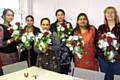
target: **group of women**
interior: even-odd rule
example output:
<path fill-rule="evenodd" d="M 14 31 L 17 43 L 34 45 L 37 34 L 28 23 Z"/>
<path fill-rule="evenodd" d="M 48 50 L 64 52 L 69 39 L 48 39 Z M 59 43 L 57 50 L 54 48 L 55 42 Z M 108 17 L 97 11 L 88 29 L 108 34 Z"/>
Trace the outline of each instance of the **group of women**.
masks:
<path fill-rule="evenodd" d="M 95 26 L 90 24 L 87 15 L 84 13 L 80 13 L 77 18 L 76 25 L 76 26 L 72 33 L 74 35 L 82 36 L 82 37 L 84 41 L 84 50 L 83 48 L 84 53 L 82 54 L 83 56 L 81 59 L 76 56 L 77 55 L 72 55 L 72 53 L 69 49 L 69 48 L 65 46 L 63 42 L 58 38 L 56 34 L 58 33 L 57 29 L 57 25 L 60 24 L 70 24 L 70 27 L 72 27 L 71 23 L 66 21 L 65 18 L 65 14 L 64 10 L 60 9 L 57 10 L 55 14 L 56 18 L 56 20 L 55 22 L 51 24 L 50 21 L 50 19 L 46 18 L 41 19 L 40 23 L 41 29 L 41 30 L 37 27 L 34 26 L 34 18 L 32 15 L 28 15 L 25 19 L 25 20 L 27 24 L 25 27 L 25 29 L 27 33 L 31 32 L 35 35 L 42 32 L 44 30 L 49 30 L 51 31 L 54 38 L 53 43 L 50 50 L 44 51 L 38 51 L 34 46 L 34 40 L 31 44 L 31 48 L 27 49 L 20 53 L 20 59 L 18 56 L 19 54 L 16 47 L 19 42 L 16 42 L 11 36 L 12 33 L 9 32 L 8 28 L 13 26 L 9 23 L 13 20 L 14 16 L 14 12 L 10 9 L 5 9 L 3 12 L 2 19 L 3 17 L 4 23 L 2 24 L 0 24 L 0 68 L 5 65 L 6 65 L 18 62 L 18 61 L 22 61 L 30 59 L 30 66 L 35 66 L 42 67 L 42 68 L 58 72 L 64 74 L 68 74 L 69 70 L 70 72 L 71 61 L 73 60 L 75 67 L 93 70 L 98 71 L 99 69 L 106 74 L 105 76 L 105 80 L 113 80 L 115 74 L 120 75 L 120 69 L 119 71 L 120 63 L 120 48 L 117 50 L 118 54 L 115 62 L 113 63 L 111 63 L 105 59 L 103 53 L 99 47 L 98 48 L 97 43 L 99 39 L 99 35 L 102 34 L 109 32 L 113 33 L 116 37 L 117 38 L 117 42 L 120 43 L 120 25 L 116 9 L 114 7 L 110 6 L 104 10 L 104 24 L 100 25 L 98 29 L 98 31 L 95 27 Z M 2 69 L 0 69 L 0 74 L 2 74 Z M 30 53 L 30 57 L 28 56 L 28 52 Z"/>

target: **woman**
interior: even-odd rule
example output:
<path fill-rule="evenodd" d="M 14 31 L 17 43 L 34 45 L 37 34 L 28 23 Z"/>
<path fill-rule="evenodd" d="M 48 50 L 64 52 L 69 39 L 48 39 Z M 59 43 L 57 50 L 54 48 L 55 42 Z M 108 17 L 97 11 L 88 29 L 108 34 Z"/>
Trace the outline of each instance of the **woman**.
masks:
<path fill-rule="evenodd" d="M 38 67 L 42 67 L 44 69 L 51 70 L 52 71 L 59 72 L 59 62 L 58 61 L 55 53 L 53 49 L 52 51 L 53 46 L 51 45 L 49 49 L 41 50 L 43 51 L 36 50 L 38 53 L 37 61 L 37 65 Z M 42 31 L 41 29 L 41 32 L 45 31 L 43 30 L 49 31 L 50 25 L 50 20 L 47 18 L 42 18 L 40 23 Z"/>
<path fill-rule="evenodd" d="M 3 12 L 2 17 L 4 21 L 4 23 L 2 24 L 0 24 L 0 68 L 5 65 L 6 65 L 18 62 L 19 57 L 18 56 L 17 52 L 16 43 L 13 38 L 11 38 L 12 33 L 11 32 L 9 29 L 13 27 L 12 26 L 10 23 L 13 19 L 14 18 L 14 14 L 13 10 L 9 9 L 5 9 Z"/>
<path fill-rule="evenodd" d="M 29 61 L 29 66 L 33 66 L 36 65 L 36 60 L 37 60 L 37 53 L 34 51 L 34 48 L 33 48 L 34 47 L 34 41 L 31 43 L 31 46 L 30 49 L 27 49 L 25 51 L 21 52 L 20 61 L 28 60 Z M 25 27 L 25 28 L 24 28 L 27 33 L 31 33 L 32 32 L 34 35 L 37 35 L 40 32 L 40 29 L 36 27 L 33 24 L 34 24 L 34 17 L 32 15 L 28 15 L 25 19 L 27 24 Z M 29 55 L 30 52 L 30 55 Z M 28 55 L 29 55 L 29 56 Z M 30 60 L 30 61 L 29 60 Z"/>
<path fill-rule="evenodd" d="M 104 24 L 100 25 L 98 31 L 98 35 L 97 40 L 99 40 L 99 35 L 101 35 L 105 33 L 110 32 L 114 34 L 117 38 L 118 43 L 120 44 L 120 24 L 118 20 L 117 12 L 115 8 L 110 6 L 111 7 L 107 7 L 104 11 Z M 120 66 L 120 54 L 116 55 L 116 61 L 112 63 L 111 63 L 105 59 L 105 55 L 104 57 L 102 50 L 101 52 L 101 49 L 98 48 L 98 53 L 99 59 L 98 57 L 99 60 L 100 68 L 102 72 L 106 73 L 105 78 L 105 80 L 113 80 L 113 75 L 116 74 L 120 75 L 120 68 L 119 70 Z M 118 53 L 120 53 L 120 48 L 119 46 Z"/>
<path fill-rule="evenodd" d="M 72 28 L 71 24 L 64 19 L 65 18 L 65 14 L 64 10 L 60 9 L 57 10 L 55 15 L 57 20 L 53 23 L 51 25 L 50 29 L 53 34 L 55 37 L 57 42 L 55 42 L 57 43 L 53 45 L 57 45 L 56 49 L 55 49 L 58 56 L 60 60 L 60 73 L 64 74 L 68 74 L 70 67 L 71 57 L 70 53 L 71 53 L 69 50 L 63 43 L 60 39 L 59 37 L 58 39 L 57 33 L 58 35 L 58 30 L 57 29 L 58 25 L 62 25 L 63 26 L 67 24 L 70 24 L 68 25 Z"/>
<path fill-rule="evenodd" d="M 95 38 L 95 27 L 94 26 L 89 24 L 89 21 L 87 15 L 84 13 L 80 13 L 77 18 L 77 23 L 76 27 L 74 31 L 74 35 L 82 36 L 84 42 L 84 46 L 82 54 L 82 58 L 81 59 L 77 56 L 74 57 L 75 61 L 75 67 L 88 69 L 97 71 L 98 69 L 98 64 L 95 58 L 95 53 L 96 51 L 94 42 Z"/>

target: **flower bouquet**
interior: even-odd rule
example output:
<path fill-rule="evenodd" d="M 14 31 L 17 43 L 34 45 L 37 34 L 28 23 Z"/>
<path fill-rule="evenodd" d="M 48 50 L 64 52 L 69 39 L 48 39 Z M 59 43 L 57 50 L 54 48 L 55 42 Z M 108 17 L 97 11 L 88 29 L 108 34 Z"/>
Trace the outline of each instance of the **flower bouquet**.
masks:
<path fill-rule="evenodd" d="M 81 36 L 73 35 L 74 36 L 69 36 L 69 37 L 66 41 L 66 43 L 65 43 L 68 48 L 69 46 L 69 48 L 72 52 L 75 56 L 76 55 L 81 59 L 82 58 L 82 54 L 84 46 L 84 42 Z"/>
<path fill-rule="evenodd" d="M 23 35 L 21 34 L 24 33 L 24 29 L 20 23 L 18 22 L 17 22 L 14 24 L 16 25 L 7 29 L 11 32 L 9 33 L 12 33 L 11 37 L 16 41 L 19 39 L 21 39 L 19 38 Z"/>
<path fill-rule="evenodd" d="M 35 39 L 35 46 L 36 46 L 38 50 L 43 52 L 47 50 L 48 48 L 49 50 L 49 47 L 52 43 L 52 39 L 51 32 L 47 30 L 42 31 L 44 32 L 38 34 Z"/>
<path fill-rule="evenodd" d="M 31 43 L 34 39 L 34 34 L 32 33 L 26 33 L 26 32 L 22 34 L 21 39 L 21 43 L 19 44 L 20 50 L 20 52 L 24 51 L 25 49 L 29 49 L 31 47 Z"/>
<path fill-rule="evenodd" d="M 65 22 L 61 24 L 58 24 L 57 27 L 58 35 L 61 41 L 65 42 L 66 38 L 68 38 L 69 35 L 72 34 L 73 29 L 72 28 L 69 23 L 65 23 Z"/>
<path fill-rule="evenodd" d="M 115 35 L 110 32 L 109 32 L 99 35 L 98 47 L 103 51 L 104 55 L 104 56 L 106 59 L 107 60 L 110 62 L 113 62 L 111 63 L 115 62 L 115 58 L 117 54 L 118 55 L 117 49 L 118 51 L 119 47 L 119 44 L 118 46 L 117 40 L 115 36 Z"/>

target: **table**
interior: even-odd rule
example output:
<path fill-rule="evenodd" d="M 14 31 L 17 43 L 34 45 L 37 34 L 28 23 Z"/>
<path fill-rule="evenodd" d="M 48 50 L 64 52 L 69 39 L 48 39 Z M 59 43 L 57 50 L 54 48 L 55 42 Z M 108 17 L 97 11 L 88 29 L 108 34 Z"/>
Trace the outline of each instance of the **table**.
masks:
<path fill-rule="evenodd" d="M 31 68 L 27 68 L 23 70 L 18 71 L 8 74 L 1 76 L 0 75 L 0 80 L 85 80 L 83 79 L 78 78 L 63 74 L 61 74 L 54 72 L 46 70 L 41 68 L 35 67 L 29 67 Z M 28 78 L 25 78 L 24 73 L 29 73 L 29 74 Z M 35 79 L 35 77 L 33 76 L 37 75 L 37 79 Z"/>

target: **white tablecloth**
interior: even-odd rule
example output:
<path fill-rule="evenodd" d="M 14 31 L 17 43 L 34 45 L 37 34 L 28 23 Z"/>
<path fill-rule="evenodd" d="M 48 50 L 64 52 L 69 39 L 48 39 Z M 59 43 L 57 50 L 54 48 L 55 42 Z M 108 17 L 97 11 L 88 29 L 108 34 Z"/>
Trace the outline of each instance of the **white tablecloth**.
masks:
<path fill-rule="evenodd" d="M 36 67 L 31 67 L 29 68 L 15 72 L 11 73 L 6 75 L 0 76 L 0 80 L 84 80 L 79 78 L 80 79 L 78 79 L 74 77 L 67 75 L 61 74 L 54 72 L 43 69 Z M 24 73 L 29 73 L 29 74 L 28 78 L 26 78 L 24 77 Z M 37 75 L 37 79 L 36 79 L 32 76 Z"/>

